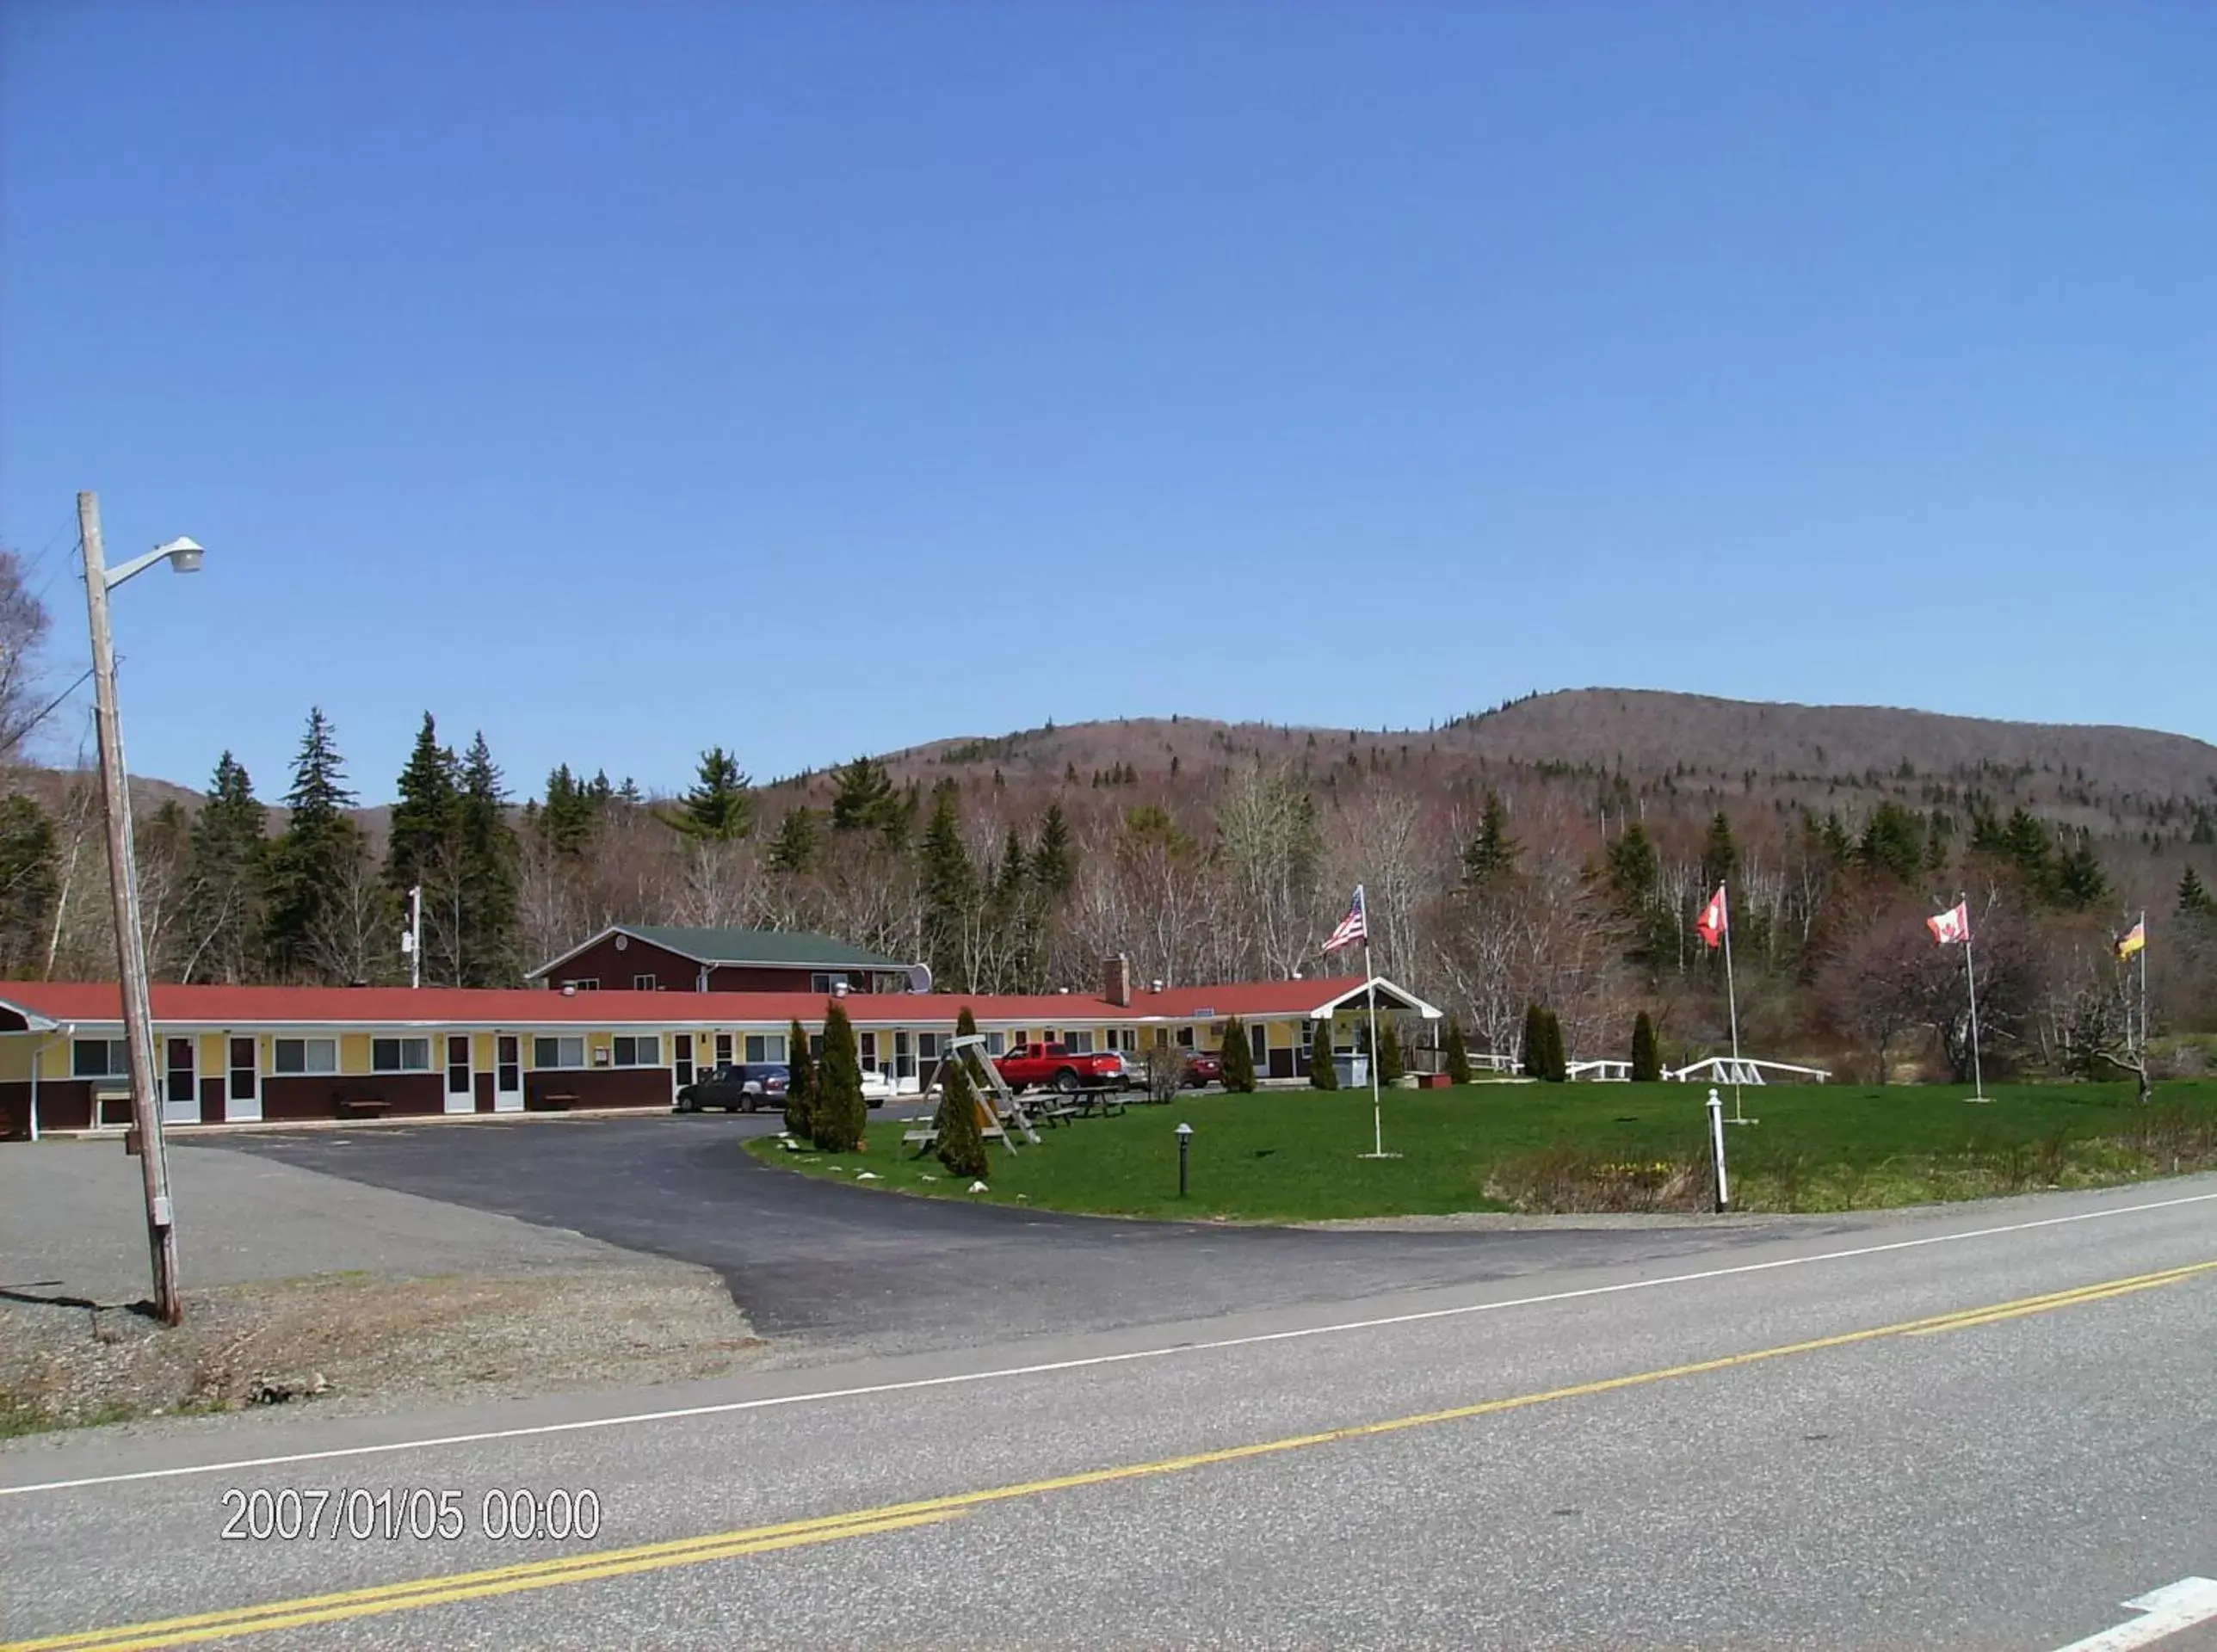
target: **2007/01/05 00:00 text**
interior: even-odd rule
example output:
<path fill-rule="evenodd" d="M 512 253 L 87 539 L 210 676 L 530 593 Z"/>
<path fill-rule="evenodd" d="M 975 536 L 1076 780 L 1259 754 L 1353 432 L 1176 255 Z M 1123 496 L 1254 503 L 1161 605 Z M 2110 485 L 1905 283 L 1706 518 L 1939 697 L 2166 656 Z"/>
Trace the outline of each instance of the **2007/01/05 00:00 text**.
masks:
<path fill-rule="evenodd" d="M 219 1501 L 226 1518 L 219 1536 L 224 1541 L 456 1541 L 473 1533 L 492 1541 L 590 1540 L 599 1534 L 602 1515 L 601 1499 L 591 1490 L 491 1489 L 472 1504 L 461 1490 L 420 1488 L 233 1489 L 223 1491 Z"/>

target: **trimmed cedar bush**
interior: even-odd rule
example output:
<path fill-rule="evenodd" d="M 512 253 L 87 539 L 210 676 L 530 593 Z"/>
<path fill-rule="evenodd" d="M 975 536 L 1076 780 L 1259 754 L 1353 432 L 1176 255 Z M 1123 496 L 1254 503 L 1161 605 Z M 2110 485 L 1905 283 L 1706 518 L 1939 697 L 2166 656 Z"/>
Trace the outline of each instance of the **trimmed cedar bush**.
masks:
<path fill-rule="evenodd" d="M 826 1003 L 823 1056 L 812 1112 L 812 1136 L 816 1145 L 828 1153 L 849 1153 L 860 1148 L 867 1120 L 856 1039 L 849 1020 L 843 1007 L 835 1000 Z"/>
<path fill-rule="evenodd" d="M 988 1173 L 988 1159 L 979 1114 L 979 1102 L 967 1057 L 959 1057 L 942 1065 L 942 1095 L 936 1121 L 937 1131 L 936 1156 L 948 1173 L 959 1177 L 982 1178 Z"/>
<path fill-rule="evenodd" d="M 1251 1045 L 1247 1030 L 1237 1015 L 1227 1019 L 1223 1028 L 1221 1047 L 1221 1082 L 1227 1091 L 1236 1093 L 1253 1092 L 1257 1085 Z"/>
<path fill-rule="evenodd" d="M 1450 1084 L 1459 1086 L 1472 1083 L 1472 1071 L 1466 1039 L 1458 1021 L 1450 1019 L 1446 1031 L 1443 1052 L 1443 1069 Z"/>
<path fill-rule="evenodd" d="M 1311 1088 L 1326 1091 L 1336 1090 L 1338 1087 L 1332 1056 L 1333 1039 L 1331 1023 L 1312 1023 L 1312 1045 L 1307 1073 Z"/>
<path fill-rule="evenodd" d="M 817 1085 L 817 1073 L 806 1032 L 798 1019 L 793 1020 L 788 1033 L 788 1082 L 784 1110 L 784 1123 L 787 1132 L 801 1140 L 813 1141 L 813 1110 Z"/>
<path fill-rule="evenodd" d="M 1662 1075 L 1658 1045 L 1653 1022 L 1648 1012 L 1643 1009 L 1637 1014 L 1633 1032 L 1629 1076 L 1632 1082 L 1659 1082 Z"/>

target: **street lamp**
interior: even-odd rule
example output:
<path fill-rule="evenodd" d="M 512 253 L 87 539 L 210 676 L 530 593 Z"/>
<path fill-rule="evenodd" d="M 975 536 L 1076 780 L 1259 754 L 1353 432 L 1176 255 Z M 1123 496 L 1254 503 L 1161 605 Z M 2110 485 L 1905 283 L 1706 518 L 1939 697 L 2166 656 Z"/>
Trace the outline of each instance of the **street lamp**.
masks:
<path fill-rule="evenodd" d="M 113 589 L 158 561 L 168 560 L 179 574 L 200 570 L 204 548 L 188 538 L 174 539 L 110 570 L 105 564 L 96 494 L 80 491 L 77 503 L 91 637 L 98 741 L 133 1116 L 139 1143 L 157 1311 L 164 1323 L 178 1325 L 184 1316 L 178 1290 L 174 1212 L 168 1182 L 161 1105 L 154 1091 L 155 1055 L 128 789 L 117 706 L 108 601 Z"/>
<path fill-rule="evenodd" d="M 1179 1185 L 1178 1196 L 1182 1199 L 1188 1196 L 1188 1168 L 1190 1140 L 1193 1133 L 1190 1123 L 1182 1121 L 1174 1132 L 1177 1138 L 1179 1159 Z"/>

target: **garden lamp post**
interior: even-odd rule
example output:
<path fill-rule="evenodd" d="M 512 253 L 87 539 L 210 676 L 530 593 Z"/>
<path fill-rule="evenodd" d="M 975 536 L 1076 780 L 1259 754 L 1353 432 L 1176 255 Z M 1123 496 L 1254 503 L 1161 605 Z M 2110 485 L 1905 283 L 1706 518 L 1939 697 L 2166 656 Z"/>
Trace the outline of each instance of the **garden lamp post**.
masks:
<path fill-rule="evenodd" d="M 1179 1184 L 1178 1195 L 1181 1199 L 1187 1198 L 1189 1146 L 1193 1131 L 1189 1123 L 1182 1121 L 1176 1130 L 1178 1143 Z"/>
<path fill-rule="evenodd" d="M 201 566 L 204 549 L 191 539 L 177 538 L 111 570 L 105 565 L 96 494 L 80 492 L 77 505 L 90 630 L 100 762 L 133 1119 L 139 1145 L 157 1312 L 165 1324 L 181 1324 L 184 1314 L 178 1288 L 174 1212 L 168 1181 L 161 1104 L 154 1090 L 155 1054 L 127 773 L 118 712 L 108 600 L 113 589 L 157 562 L 168 560 L 177 573 L 195 573 Z"/>

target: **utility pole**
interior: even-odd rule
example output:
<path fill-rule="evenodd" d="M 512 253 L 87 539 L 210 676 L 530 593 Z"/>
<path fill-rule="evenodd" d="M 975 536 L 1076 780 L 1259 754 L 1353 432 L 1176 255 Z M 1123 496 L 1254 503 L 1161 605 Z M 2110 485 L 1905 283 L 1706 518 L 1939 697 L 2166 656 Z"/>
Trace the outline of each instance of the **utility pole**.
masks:
<path fill-rule="evenodd" d="M 412 989 L 421 989 L 423 946 L 422 936 L 422 888 L 420 883 L 412 886 L 409 892 L 410 911 L 410 927 L 402 938 L 403 950 L 409 955 Z"/>
<path fill-rule="evenodd" d="M 90 628 L 100 762 L 133 1115 L 139 1137 L 157 1311 L 165 1324 L 181 1324 L 184 1315 L 178 1288 L 174 1212 L 169 1187 L 161 1106 L 154 1089 L 155 1054 L 126 768 L 118 715 L 109 612 L 110 581 L 105 564 L 96 494 L 80 491 L 77 504 Z"/>

